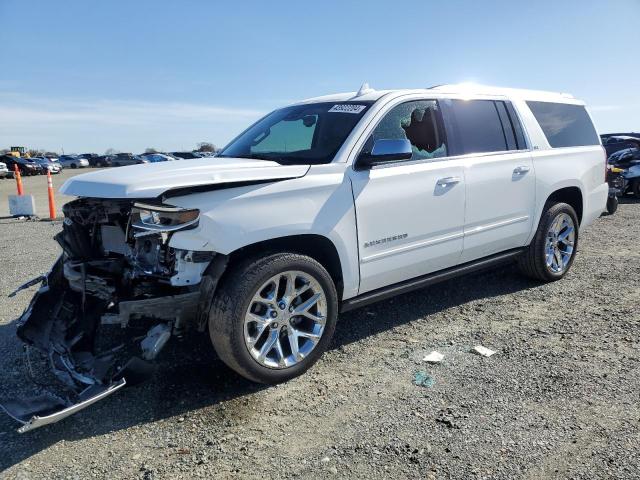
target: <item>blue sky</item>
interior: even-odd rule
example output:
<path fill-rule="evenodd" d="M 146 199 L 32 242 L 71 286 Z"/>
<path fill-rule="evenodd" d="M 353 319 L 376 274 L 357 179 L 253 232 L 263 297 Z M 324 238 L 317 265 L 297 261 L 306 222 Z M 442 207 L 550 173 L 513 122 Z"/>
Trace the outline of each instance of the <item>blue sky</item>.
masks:
<path fill-rule="evenodd" d="M 640 0 L 465 1 L 461 0 L 365 2 L 243 1 L 228 2 L 196 1 L 66 1 L 0 0 L 0 148 L 16 145 L 74 152 L 116 150 L 138 152 L 148 147 L 170 150 L 193 148 L 198 142 L 209 141 L 221 146 L 256 118 L 276 107 L 303 98 L 330 93 L 356 90 L 364 80 L 375 88 L 411 88 L 466 81 L 503 86 L 567 91 L 588 102 L 599 132 L 640 130 L 640 63 L 637 58 L 640 41 Z"/>

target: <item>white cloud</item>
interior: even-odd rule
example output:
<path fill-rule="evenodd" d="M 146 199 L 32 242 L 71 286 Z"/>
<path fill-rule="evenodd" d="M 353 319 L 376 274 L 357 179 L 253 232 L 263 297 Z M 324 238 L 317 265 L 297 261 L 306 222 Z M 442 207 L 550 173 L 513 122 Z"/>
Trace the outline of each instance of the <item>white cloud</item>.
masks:
<path fill-rule="evenodd" d="M 124 151 L 140 151 L 151 146 L 166 150 L 191 149 L 200 141 L 211 141 L 221 146 L 241 130 L 265 113 L 261 111 L 212 105 L 175 102 L 155 102 L 112 100 L 80 100 L 76 99 L 54 100 L 0 92 L 0 147 L 19 144 L 32 148 L 44 148 L 57 150 L 64 146 L 65 151 L 102 151 L 111 147 Z"/>

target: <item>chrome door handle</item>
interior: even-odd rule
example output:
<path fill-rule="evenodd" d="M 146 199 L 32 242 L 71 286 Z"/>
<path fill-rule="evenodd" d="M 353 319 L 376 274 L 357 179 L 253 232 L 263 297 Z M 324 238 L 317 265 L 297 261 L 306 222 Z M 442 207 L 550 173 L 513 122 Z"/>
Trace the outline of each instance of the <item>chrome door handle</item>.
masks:
<path fill-rule="evenodd" d="M 513 170 L 513 174 L 516 175 L 523 175 L 530 171 L 530 168 L 527 166 L 518 166 Z"/>
<path fill-rule="evenodd" d="M 453 177 L 448 177 L 442 178 L 437 181 L 437 186 L 444 187 L 455 184 L 461 182 L 461 178 L 456 176 L 451 176 Z"/>

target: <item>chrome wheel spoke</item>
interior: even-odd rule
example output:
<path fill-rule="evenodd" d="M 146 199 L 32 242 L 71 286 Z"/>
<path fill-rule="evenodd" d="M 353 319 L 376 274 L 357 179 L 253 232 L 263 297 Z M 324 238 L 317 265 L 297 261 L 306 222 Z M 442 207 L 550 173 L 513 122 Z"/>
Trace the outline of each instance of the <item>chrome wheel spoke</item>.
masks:
<path fill-rule="evenodd" d="M 316 334 L 299 330 L 295 330 L 295 335 L 298 337 L 306 338 L 314 342 L 316 342 L 320 340 L 321 335 Z"/>
<path fill-rule="evenodd" d="M 558 240 L 560 241 L 564 241 L 572 234 L 574 230 L 573 227 L 568 227 L 565 231 L 558 235 Z"/>
<path fill-rule="evenodd" d="M 269 336 L 261 348 L 259 352 L 258 359 L 260 360 L 264 360 L 270 351 L 275 347 L 278 342 L 279 334 L 278 330 L 273 329 L 269 332 Z"/>
<path fill-rule="evenodd" d="M 301 315 L 309 319 L 314 321 L 316 323 L 323 325 L 325 324 L 325 318 L 321 316 L 311 313 L 308 311 L 301 313 Z"/>
<path fill-rule="evenodd" d="M 252 303 L 257 302 L 266 305 L 271 306 L 275 308 L 277 301 L 277 283 L 271 281 L 264 285 L 262 289 L 255 294 L 252 300 Z M 270 287 L 268 293 L 263 295 L 263 292 L 268 288 L 266 287 Z"/>
<path fill-rule="evenodd" d="M 288 339 L 291 351 L 295 361 L 299 361 L 303 358 L 300 353 L 299 350 L 298 336 L 295 329 L 289 328 L 287 331 Z"/>
<path fill-rule="evenodd" d="M 278 366 L 282 368 L 283 367 L 285 366 L 285 356 L 279 336 L 278 337 L 275 346 L 276 347 L 276 351 L 278 355 Z"/>
<path fill-rule="evenodd" d="M 293 299 L 295 291 L 295 283 L 296 277 L 293 272 L 288 272 L 282 275 L 284 276 L 286 283 L 285 288 L 284 297 L 290 301 Z"/>
<path fill-rule="evenodd" d="M 294 298 L 296 298 L 298 297 L 310 289 L 311 287 L 309 283 L 308 283 L 295 290 L 295 293 Z"/>
<path fill-rule="evenodd" d="M 562 257 L 560 252 L 557 248 L 554 253 L 554 255 L 555 263 L 558 268 L 562 267 L 563 263 Z"/>
<path fill-rule="evenodd" d="M 322 295 L 321 293 L 316 293 L 306 301 L 295 307 L 294 314 L 299 315 L 307 313 L 311 307 L 312 308 L 318 302 Z"/>

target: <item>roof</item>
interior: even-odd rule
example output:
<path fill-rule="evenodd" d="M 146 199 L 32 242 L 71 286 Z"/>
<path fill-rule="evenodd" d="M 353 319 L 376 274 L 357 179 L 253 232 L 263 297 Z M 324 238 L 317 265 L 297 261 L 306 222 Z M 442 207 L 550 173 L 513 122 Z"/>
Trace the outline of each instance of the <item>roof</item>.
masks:
<path fill-rule="evenodd" d="M 328 102 L 363 101 L 375 101 L 386 95 L 392 95 L 397 96 L 405 94 L 427 94 L 435 92 L 445 94 L 491 96 L 501 96 L 528 100 L 549 101 L 572 103 L 577 102 L 573 96 L 567 93 L 498 87 L 467 83 L 449 84 L 420 89 L 404 89 L 382 90 L 365 89 L 361 95 L 356 92 L 348 92 L 322 96 L 310 98 L 296 103 L 297 104 Z"/>

